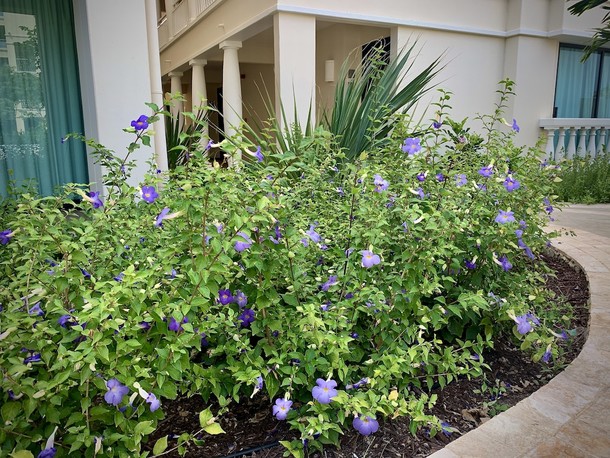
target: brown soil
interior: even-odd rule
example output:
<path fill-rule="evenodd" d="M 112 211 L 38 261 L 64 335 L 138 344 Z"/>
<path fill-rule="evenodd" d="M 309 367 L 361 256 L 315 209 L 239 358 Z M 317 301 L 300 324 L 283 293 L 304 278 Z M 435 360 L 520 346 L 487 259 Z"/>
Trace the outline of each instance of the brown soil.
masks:
<path fill-rule="evenodd" d="M 305 455 L 311 458 L 356 458 L 425 457 L 442 448 L 448 443 L 475 428 L 495 414 L 512 406 L 544 385 L 578 355 L 586 339 L 589 314 L 589 291 L 586 276 L 578 266 L 556 253 L 549 253 L 543 259 L 557 274 L 547 278 L 547 287 L 556 293 L 558 303 L 573 310 L 573 318 L 570 329 L 576 329 L 576 334 L 565 343 L 562 361 L 533 363 L 528 355 L 520 350 L 509 336 L 496 342 L 495 349 L 485 355 L 485 361 L 491 368 L 482 379 L 455 381 L 442 390 L 436 390 L 438 401 L 430 412 L 450 426 L 446 432 L 430 437 L 427 430 L 421 430 L 414 436 L 409 433 L 408 418 L 381 421 L 379 431 L 371 436 L 365 437 L 350 429 L 342 438 L 340 448 L 325 448 L 322 452 L 312 451 Z M 271 412 L 271 402 L 261 395 L 235 406 L 219 420 L 226 434 L 205 437 L 201 446 L 186 444 L 187 457 L 226 458 L 248 457 L 255 458 L 281 458 L 285 450 L 277 441 L 294 439 L 295 435 L 285 422 L 275 420 Z M 180 456 L 175 449 L 176 442 L 172 435 L 199 430 L 198 413 L 209 406 L 200 399 L 183 399 L 164 403 L 165 417 L 151 438 L 151 445 L 160 437 L 170 434 L 169 449 L 164 456 L 173 458 Z M 488 388 L 482 390 L 483 382 Z"/>

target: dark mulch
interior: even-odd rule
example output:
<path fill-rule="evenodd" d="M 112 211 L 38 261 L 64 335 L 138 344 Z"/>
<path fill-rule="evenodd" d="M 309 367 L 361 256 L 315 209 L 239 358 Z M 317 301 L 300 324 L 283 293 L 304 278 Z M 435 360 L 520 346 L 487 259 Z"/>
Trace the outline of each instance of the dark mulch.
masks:
<path fill-rule="evenodd" d="M 542 258 L 557 274 L 547 278 L 547 287 L 556 293 L 558 303 L 573 310 L 571 329 L 576 329 L 576 333 L 564 347 L 564 359 L 553 364 L 533 363 L 528 355 L 520 351 L 510 337 L 497 341 L 494 350 L 485 355 L 485 362 L 492 368 L 485 375 L 489 389 L 481 390 L 483 380 L 459 380 L 436 392 L 439 400 L 430 412 L 451 426 L 451 430 L 432 437 L 423 429 L 414 436 L 409 433 L 409 419 L 401 418 L 380 422 L 380 430 L 372 436 L 365 437 L 352 430 L 346 432 L 341 441 L 341 449 L 325 448 L 323 452 L 310 452 L 308 458 L 355 458 L 424 457 L 442 448 L 448 443 L 475 428 L 497 412 L 514 405 L 544 385 L 578 355 L 586 338 L 588 321 L 589 290 L 586 277 L 579 267 L 552 251 Z M 276 441 L 294 439 L 295 433 L 288 430 L 286 422 L 276 421 L 272 414 L 270 400 L 261 394 L 232 407 L 219 421 L 226 434 L 205 437 L 204 446 L 187 445 L 187 457 L 219 458 L 224 457 L 281 458 L 285 450 Z M 151 439 L 151 445 L 158 438 L 168 434 L 199 431 L 198 413 L 209 406 L 200 399 L 183 399 L 164 403 L 165 417 Z M 179 456 L 175 450 L 163 455 L 172 458 Z M 170 440 L 170 450 L 176 441 Z"/>

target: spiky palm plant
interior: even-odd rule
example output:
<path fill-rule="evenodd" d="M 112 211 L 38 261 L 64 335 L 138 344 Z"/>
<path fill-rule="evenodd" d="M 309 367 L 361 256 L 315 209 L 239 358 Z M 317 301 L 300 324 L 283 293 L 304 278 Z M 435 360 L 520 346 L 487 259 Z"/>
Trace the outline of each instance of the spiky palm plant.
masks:
<path fill-rule="evenodd" d="M 415 42 L 401 51 L 396 58 L 387 62 L 379 51 L 373 54 L 369 62 L 362 63 L 356 69 L 353 76 L 348 75 L 350 58 L 342 65 L 335 93 L 332 114 L 323 116 L 326 128 L 337 137 L 337 142 L 345 154 L 347 160 L 352 160 L 364 151 L 379 147 L 389 140 L 389 134 L 394 126 L 395 115 L 408 110 L 432 87 L 431 82 L 440 69 L 440 57 L 435 60 L 421 72 L 403 84 L 409 76 L 414 63 Z"/>

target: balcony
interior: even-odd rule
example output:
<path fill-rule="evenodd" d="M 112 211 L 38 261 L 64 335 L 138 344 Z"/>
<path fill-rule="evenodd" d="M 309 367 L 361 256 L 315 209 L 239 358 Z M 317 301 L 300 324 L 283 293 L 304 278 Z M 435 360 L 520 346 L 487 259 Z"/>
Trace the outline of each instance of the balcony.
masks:
<path fill-rule="evenodd" d="M 555 160 L 568 159 L 587 156 L 595 157 L 609 151 L 608 145 L 610 130 L 610 118 L 548 118 L 550 119 L 539 119 L 539 125 L 546 133 L 547 140 L 545 149 L 548 159 Z"/>
<path fill-rule="evenodd" d="M 158 26 L 159 45 L 161 49 L 169 43 L 178 35 L 194 23 L 198 21 L 219 5 L 224 0 L 177 0 L 172 7 L 169 7 L 167 14 L 159 19 Z"/>

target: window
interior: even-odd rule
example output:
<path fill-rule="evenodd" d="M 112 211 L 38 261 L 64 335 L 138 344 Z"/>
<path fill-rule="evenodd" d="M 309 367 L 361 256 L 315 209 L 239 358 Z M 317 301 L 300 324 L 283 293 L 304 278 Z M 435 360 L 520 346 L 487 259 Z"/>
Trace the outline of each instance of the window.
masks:
<path fill-rule="evenodd" d="M 580 62 L 583 55 L 583 47 L 572 45 L 562 44 L 560 48 L 557 75 L 554 110 L 554 117 L 561 118 L 605 118 L 610 117 L 610 50 L 602 49 L 591 55 L 586 62 Z"/>
<path fill-rule="evenodd" d="M 58 186 L 71 182 L 88 183 L 86 151 L 84 145 L 78 142 L 63 142 L 59 140 L 71 132 L 83 133 L 83 128 L 77 57 L 75 45 L 72 0 L 0 0 L 0 20 L 4 29 L 7 48 L 0 51 L 0 201 L 8 194 L 10 184 L 14 183 L 18 190 L 23 186 L 33 186 L 42 195 L 52 195 Z"/>

